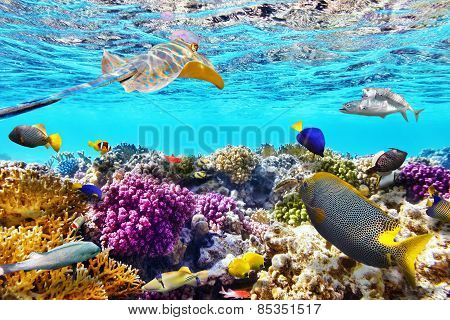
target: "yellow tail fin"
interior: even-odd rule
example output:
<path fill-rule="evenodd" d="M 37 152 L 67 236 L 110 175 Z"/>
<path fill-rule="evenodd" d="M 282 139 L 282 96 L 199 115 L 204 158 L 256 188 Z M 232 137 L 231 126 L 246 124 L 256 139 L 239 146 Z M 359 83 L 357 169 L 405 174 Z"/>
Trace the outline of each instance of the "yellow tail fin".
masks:
<path fill-rule="evenodd" d="M 402 268 L 404 272 L 409 283 L 413 286 L 415 286 L 415 261 L 420 252 L 422 251 L 432 236 L 431 234 L 425 234 L 423 235 L 415 236 L 399 242 L 398 246 L 401 252 L 399 257 L 396 257 L 397 262 Z"/>
<path fill-rule="evenodd" d="M 302 121 L 299 121 L 295 123 L 290 127 L 297 131 L 300 132 L 302 131 Z"/>
<path fill-rule="evenodd" d="M 49 141 L 48 141 L 51 147 L 57 152 L 59 152 L 60 149 L 62 144 L 62 139 L 60 135 L 56 133 L 57 134 L 53 134 L 48 137 L 49 139 Z"/>

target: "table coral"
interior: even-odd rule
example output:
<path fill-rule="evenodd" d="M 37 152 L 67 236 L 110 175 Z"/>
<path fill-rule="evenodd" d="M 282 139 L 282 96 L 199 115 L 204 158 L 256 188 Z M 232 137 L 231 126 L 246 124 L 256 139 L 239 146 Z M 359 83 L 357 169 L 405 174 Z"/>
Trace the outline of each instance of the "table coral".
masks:
<path fill-rule="evenodd" d="M 229 146 L 218 150 L 213 154 L 213 160 L 215 167 L 217 171 L 222 172 L 229 176 L 232 182 L 237 184 L 241 184 L 245 182 L 249 179 L 251 174 L 257 163 L 257 157 L 249 148 L 242 146 Z"/>
<path fill-rule="evenodd" d="M 63 215 L 68 212 L 71 215 L 82 213 L 86 211 L 86 198 L 78 191 L 73 188 L 72 182 L 36 170 L 13 167 L 4 167 L 0 169 L 0 225 L 10 226 L 17 225 L 22 221 L 32 219 L 45 215 Z"/>
<path fill-rule="evenodd" d="M 144 256 L 159 256 L 169 254 L 178 240 L 180 232 L 186 221 L 192 217 L 195 203 L 193 194 L 187 189 L 171 183 L 163 183 L 149 176 L 143 176 L 127 173 L 122 180 L 114 182 L 103 188 L 104 197 L 103 201 L 95 204 L 89 214 L 102 233 L 101 240 L 105 248 L 110 248 L 114 254 L 121 256 L 139 255 Z"/>

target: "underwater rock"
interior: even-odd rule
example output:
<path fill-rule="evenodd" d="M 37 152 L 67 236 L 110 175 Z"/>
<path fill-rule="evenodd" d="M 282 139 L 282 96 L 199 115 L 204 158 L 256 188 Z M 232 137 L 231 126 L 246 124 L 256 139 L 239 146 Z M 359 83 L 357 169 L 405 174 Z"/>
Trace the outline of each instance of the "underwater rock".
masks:
<path fill-rule="evenodd" d="M 197 262 L 198 266 L 202 269 L 207 269 L 212 267 L 216 263 L 220 260 L 224 259 L 228 254 L 235 256 L 241 255 L 248 250 L 249 245 L 248 241 L 244 241 L 240 235 L 226 234 L 225 233 L 224 237 L 213 237 L 214 241 L 212 246 L 200 249 L 200 257 Z"/>

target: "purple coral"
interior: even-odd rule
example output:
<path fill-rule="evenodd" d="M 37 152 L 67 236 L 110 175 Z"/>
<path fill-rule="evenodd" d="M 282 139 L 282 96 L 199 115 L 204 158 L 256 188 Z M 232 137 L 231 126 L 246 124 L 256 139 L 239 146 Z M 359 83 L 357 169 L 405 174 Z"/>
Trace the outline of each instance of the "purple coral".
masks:
<path fill-rule="evenodd" d="M 449 189 L 450 185 L 450 170 L 444 168 L 439 166 L 430 166 L 420 163 L 409 163 L 400 173 L 398 182 L 406 188 L 406 194 L 408 201 L 417 202 L 427 196 L 428 187 L 434 186 L 437 191 L 446 198 L 450 197 Z"/>
<path fill-rule="evenodd" d="M 192 217 L 195 205 L 194 195 L 187 189 L 171 183 L 162 183 L 151 177 L 132 174 L 126 174 L 124 178 L 104 187 L 103 191 L 105 195 L 103 201 L 95 205 L 90 214 L 92 219 L 101 231 L 101 239 L 103 246 L 110 248 L 117 254 L 123 256 L 139 255 L 146 256 L 162 256 L 171 252 L 186 221 Z"/>
<path fill-rule="evenodd" d="M 243 220 L 243 227 L 246 232 L 250 234 L 254 235 L 261 240 L 263 240 L 265 234 L 269 227 L 269 225 L 252 220 L 250 217 L 246 216 Z"/>
<path fill-rule="evenodd" d="M 235 212 L 237 207 L 235 202 L 232 197 L 227 197 L 217 193 L 208 193 L 201 195 L 197 196 L 197 199 L 195 213 L 202 214 L 207 220 L 211 228 L 215 230 L 222 230 L 224 226 L 226 219 L 226 213 L 230 211 Z"/>

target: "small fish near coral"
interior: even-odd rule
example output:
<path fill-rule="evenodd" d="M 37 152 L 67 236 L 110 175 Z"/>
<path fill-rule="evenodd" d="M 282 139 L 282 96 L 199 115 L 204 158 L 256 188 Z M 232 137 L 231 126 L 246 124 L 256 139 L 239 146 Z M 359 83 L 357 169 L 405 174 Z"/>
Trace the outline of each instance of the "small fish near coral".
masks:
<path fill-rule="evenodd" d="M 67 266 L 71 266 L 75 265 L 79 262 L 83 262 L 96 256 L 102 250 L 92 242 L 80 241 L 63 244 L 44 253 L 38 253 L 34 252 L 30 254 L 29 259 L 20 262 L 2 265 L 0 265 L 0 275 L 8 274 L 14 272 L 24 270 L 22 271 L 39 270 L 52 270 L 61 268 Z"/>
<path fill-rule="evenodd" d="M 228 273 L 233 276 L 237 278 L 247 278 L 251 269 L 249 263 L 243 259 L 241 258 L 235 258 L 229 263 L 228 268 Z"/>
<path fill-rule="evenodd" d="M 73 222 L 71 226 L 71 228 L 77 232 L 84 224 L 86 220 L 85 216 L 81 215 L 82 216 L 77 217 Z"/>
<path fill-rule="evenodd" d="M 415 259 L 424 248 L 433 235 L 425 234 L 416 236 L 397 242 L 393 240 L 401 230 L 398 221 L 390 217 L 376 204 L 364 197 L 354 187 L 332 174 L 324 172 L 320 172 L 305 180 L 299 190 L 312 224 L 320 235 L 344 253 L 355 260 L 374 267 L 385 268 L 391 266 L 394 261 L 401 267 L 409 283 L 415 286 Z"/>
<path fill-rule="evenodd" d="M 196 179 L 200 179 L 198 180 L 206 179 L 208 175 L 206 171 L 197 171 L 192 174 L 192 176 Z"/>
<path fill-rule="evenodd" d="M 208 271 L 206 270 L 200 271 L 193 274 L 188 267 L 184 266 L 177 271 L 174 271 L 163 273 L 152 280 L 143 286 L 142 289 L 144 291 L 159 292 L 163 293 L 172 291 L 185 285 L 196 287 L 203 285 L 207 281 L 208 277 Z"/>
<path fill-rule="evenodd" d="M 57 133 L 49 135 L 47 134 L 45 126 L 42 124 L 36 124 L 31 126 L 27 125 L 21 125 L 17 126 L 11 131 L 9 135 L 9 139 L 13 142 L 22 146 L 30 148 L 34 148 L 39 146 L 52 147 L 54 151 L 59 152 L 62 142 L 61 136 Z"/>
<path fill-rule="evenodd" d="M 237 278 L 244 278 L 248 277 L 250 271 L 253 270 L 257 271 L 261 269 L 264 265 L 264 258 L 262 255 L 252 252 L 247 252 L 241 257 L 234 258 L 228 265 L 228 273 L 233 276 Z"/>
<path fill-rule="evenodd" d="M 88 196 L 93 196 L 97 198 L 99 200 L 101 200 L 102 196 L 102 192 L 100 188 L 96 186 L 91 184 L 87 184 L 83 185 L 79 183 L 74 183 L 73 186 L 74 189 L 76 189 L 85 194 Z"/>
<path fill-rule="evenodd" d="M 363 91 L 363 95 L 361 100 L 356 100 L 345 103 L 340 110 L 343 113 L 350 114 L 354 114 L 366 116 L 378 116 L 384 119 L 387 115 L 399 112 L 404 118 L 408 122 L 406 111 L 409 110 L 413 112 L 417 122 L 420 113 L 425 109 L 414 110 L 408 102 L 400 95 L 393 92 L 387 88 L 365 88 Z"/>
<path fill-rule="evenodd" d="M 173 164 L 180 163 L 182 162 L 182 158 L 180 157 L 176 157 L 172 154 L 171 156 L 165 156 L 165 158 L 169 163 Z"/>
<path fill-rule="evenodd" d="M 186 78 L 202 80 L 211 83 L 220 89 L 224 89 L 224 81 L 207 58 L 197 52 L 198 48 L 197 43 L 189 43 L 183 40 L 181 35 L 176 35 L 171 42 L 154 45 L 146 54 L 141 54 L 129 59 L 125 59 L 104 50 L 101 65 L 103 74 L 96 79 L 64 90 L 46 97 L 29 101 L 13 106 L 0 109 L 0 119 L 7 118 L 31 111 L 57 102 L 68 96 L 91 89 L 108 85 L 118 81 L 124 88 L 127 93 L 134 91 L 147 93 L 157 91 L 165 87 L 178 78 Z"/>
<path fill-rule="evenodd" d="M 293 129 L 299 132 L 296 138 L 299 143 L 308 150 L 314 154 L 322 157 L 324 156 L 325 142 L 325 138 L 323 132 L 318 128 L 307 128 L 303 129 L 302 121 L 300 121 L 291 126 Z"/>
<path fill-rule="evenodd" d="M 428 208 L 426 212 L 428 216 L 441 221 L 445 223 L 450 223 L 450 202 L 444 199 L 437 195 L 437 192 L 434 187 L 429 187 L 429 193 L 432 200 L 430 199 L 427 200 L 427 206 Z"/>
<path fill-rule="evenodd" d="M 372 167 L 366 170 L 366 174 L 371 174 L 375 173 L 384 174 L 388 174 L 393 171 L 399 169 L 406 159 L 408 153 L 394 148 L 390 148 L 388 152 L 381 151 L 375 155 L 372 159 Z"/>
<path fill-rule="evenodd" d="M 226 292 L 222 285 L 221 291 L 218 292 L 224 296 L 224 298 L 239 299 L 249 299 L 251 295 L 249 291 L 243 290 L 236 290 L 228 289 Z"/>
<path fill-rule="evenodd" d="M 111 151 L 111 147 L 109 143 L 107 141 L 101 140 L 98 140 L 94 141 L 88 141 L 88 146 L 94 149 L 95 151 L 100 152 L 101 155 L 103 155 L 110 151 Z"/>

